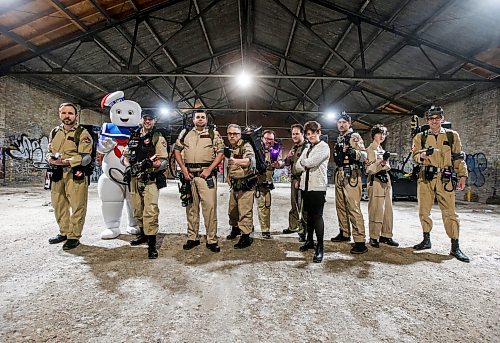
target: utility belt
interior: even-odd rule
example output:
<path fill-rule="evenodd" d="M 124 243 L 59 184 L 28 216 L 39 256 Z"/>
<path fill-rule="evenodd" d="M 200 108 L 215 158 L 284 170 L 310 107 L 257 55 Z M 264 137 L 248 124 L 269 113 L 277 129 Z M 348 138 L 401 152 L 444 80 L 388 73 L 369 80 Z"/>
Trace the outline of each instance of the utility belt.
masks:
<path fill-rule="evenodd" d="M 274 183 L 271 181 L 266 181 L 268 180 L 261 182 L 260 181 L 257 185 L 258 190 L 259 189 L 263 189 L 272 190 L 275 188 Z"/>
<path fill-rule="evenodd" d="M 52 166 L 47 170 L 50 174 L 50 178 L 52 182 L 57 182 L 63 179 L 63 174 L 68 172 L 72 172 L 74 180 L 79 181 L 77 180 L 82 180 L 87 176 L 84 172 L 83 168 L 77 168 L 79 167 L 74 168 L 67 166 L 64 167 L 60 166 Z M 81 171 L 80 175 L 78 175 L 79 170 L 80 171 Z"/>
<path fill-rule="evenodd" d="M 231 179 L 231 188 L 235 191 L 250 191 L 254 189 L 257 184 L 257 175 L 253 175 L 251 176 L 246 178 L 238 179 Z"/>
<path fill-rule="evenodd" d="M 360 166 L 356 164 L 351 164 L 349 165 L 344 165 L 336 168 L 336 171 L 345 171 L 348 167 L 348 169 L 353 170 L 360 169 Z"/>
<path fill-rule="evenodd" d="M 193 171 L 189 170 L 189 174 L 190 173 L 195 177 L 200 177 L 201 173 L 202 175 L 203 170 L 195 171 Z M 217 176 L 217 171 L 215 167 L 211 172 L 210 175 L 211 176 Z"/>
<path fill-rule="evenodd" d="M 203 163 L 185 163 L 185 166 L 189 169 L 194 169 L 208 167 L 212 164 L 209 162 L 205 162 Z"/>
<path fill-rule="evenodd" d="M 453 167 L 443 167 L 427 166 L 423 166 L 418 176 L 425 181 L 431 181 L 439 174 L 441 174 L 441 179 L 445 190 L 450 192 L 454 190 L 458 181 L 458 176 Z M 451 187 L 449 186 L 451 183 Z"/>
<path fill-rule="evenodd" d="M 338 172 L 342 171 L 344 173 L 344 177 L 348 179 L 350 179 L 353 175 L 352 171 L 355 170 L 361 169 L 361 167 L 359 165 L 355 164 L 351 164 L 347 165 L 343 165 L 339 167 L 336 168 L 337 173 Z M 360 173 L 359 172 L 357 176 L 359 176 L 362 174 Z"/>
<path fill-rule="evenodd" d="M 370 186 L 372 186 L 376 178 L 379 182 L 384 183 L 384 184 L 389 182 L 389 176 L 387 172 L 387 171 L 383 170 L 385 171 L 381 171 L 375 174 L 371 174 L 370 177 Z"/>

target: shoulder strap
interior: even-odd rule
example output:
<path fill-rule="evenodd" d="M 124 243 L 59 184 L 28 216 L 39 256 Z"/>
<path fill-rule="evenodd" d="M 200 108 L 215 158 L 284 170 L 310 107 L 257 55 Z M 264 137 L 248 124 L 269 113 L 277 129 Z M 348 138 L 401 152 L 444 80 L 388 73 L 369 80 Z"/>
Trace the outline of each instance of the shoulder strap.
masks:
<path fill-rule="evenodd" d="M 453 148 L 454 140 L 454 134 L 452 130 L 445 129 L 445 130 L 447 137 L 448 142 L 450 146 L 450 148 L 454 149 Z"/>
<path fill-rule="evenodd" d="M 211 127 L 209 127 L 209 135 L 213 146 L 213 144 L 215 136 L 215 132 L 213 128 Z"/>
<path fill-rule="evenodd" d="M 179 139 L 180 142 L 183 146 L 184 144 L 185 137 L 187 136 L 187 135 L 191 130 L 186 128 L 187 129 L 183 129 L 184 131 L 184 132 L 180 138 Z"/>
<path fill-rule="evenodd" d="M 50 135 L 50 140 L 52 141 L 59 130 L 59 126 L 55 127 L 55 128 L 51 130 Z"/>
<path fill-rule="evenodd" d="M 78 147 L 79 143 L 80 137 L 82 133 L 85 129 L 80 125 L 78 125 L 75 130 L 75 132 L 74 137 L 76 146 Z"/>
<path fill-rule="evenodd" d="M 162 137 L 162 134 L 158 131 L 155 130 L 153 134 L 153 144 L 155 147 L 158 142 L 161 135 Z"/>
<path fill-rule="evenodd" d="M 428 134 L 428 131 L 426 131 L 421 134 L 421 148 L 423 149 L 427 148 L 425 146 Z"/>

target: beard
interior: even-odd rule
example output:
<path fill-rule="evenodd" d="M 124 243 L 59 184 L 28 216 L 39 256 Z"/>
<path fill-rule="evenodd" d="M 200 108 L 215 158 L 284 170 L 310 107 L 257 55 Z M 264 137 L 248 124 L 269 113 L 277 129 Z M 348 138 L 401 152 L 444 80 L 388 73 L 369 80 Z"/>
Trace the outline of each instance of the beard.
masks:
<path fill-rule="evenodd" d="M 69 118 L 66 118 L 61 121 L 66 125 L 73 125 L 76 121 L 77 120 L 73 120 Z"/>

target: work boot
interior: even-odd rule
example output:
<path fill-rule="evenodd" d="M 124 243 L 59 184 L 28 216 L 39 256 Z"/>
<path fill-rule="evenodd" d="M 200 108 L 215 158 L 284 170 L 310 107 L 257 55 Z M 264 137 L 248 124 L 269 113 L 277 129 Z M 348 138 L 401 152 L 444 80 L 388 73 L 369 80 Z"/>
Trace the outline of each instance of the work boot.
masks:
<path fill-rule="evenodd" d="M 422 242 L 414 246 L 413 249 L 418 250 L 422 250 L 429 249 L 431 248 L 430 233 L 428 232 L 424 232 L 423 235 L 424 238 L 423 238 Z"/>
<path fill-rule="evenodd" d="M 310 249 L 314 249 L 313 231 L 312 230 L 308 230 L 307 235 L 307 237 L 304 244 L 301 246 L 299 248 L 300 251 L 306 251 Z"/>
<path fill-rule="evenodd" d="M 55 236 L 48 239 L 49 244 L 55 244 L 60 243 L 66 240 L 67 238 L 67 236 L 63 236 L 63 235 L 58 234 Z"/>
<path fill-rule="evenodd" d="M 231 230 L 231 233 L 226 237 L 229 241 L 230 240 L 234 239 L 241 234 L 241 230 L 237 226 L 233 226 Z"/>
<path fill-rule="evenodd" d="M 470 261 L 469 257 L 464 254 L 460 249 L 459 247 L 459 243 L 458 239 L 451 239 L 451 247 L 450 254 L 460 261 L 464 262 L 469 263 Z"/>
<path fill-rule="evenodd" d="M 154 259 L 158 258 L 158 252 L 156 246 L 156 235 L 148 235 L 146 239 L 147 239 L 148 247 L 148 258 L 150 259 Z"/>
<path fill-rule="evenodd" d="M 252 243 L 253 242 L 253 238 L 251 238 L 249 234 L 242 234 L 238 242 L 234 246 L 235 249 L 243 249 L 249 247 Z"/>
<path fill-rule="evenodd" d="M 221 252 L 220 251 L 220 245 L 219 247 L 218 243 L 210 243 L 212 244 L 206 243 L 206 248 L 207 248 L 211 251 L 215 253 Z"/>
<path fill-rule="evenodd" d="M 386 244 L 393 247 L 398 247 L 399 245 L 399 243 L 395 241 L 391 238 L 389 238 L 381 236 L 379 239 L 379 242 L 385 244 Z"/>
<path fill-rule="evenodd" d="M 261 234 L 262 238 L 267 239 L 272 239 L 270 232 L 262 232 Z"/>
<path fill-rule="evenodd" d="M 332 242 L 346 242 L 350 241 L 350 237 L 347 237 L 343 236 L 343 232 L 341 230 L 338 235 L 332 238 L 331 239 Z"/>
<path fill-rule="evenodd" d="M 365 242 L 355 242 L 353 248 L 349 251 L 353 254 L 362 254 L 367 252 L 368 250 L 366 246 Z"/>
<path fill-rule="evenodd" d="M 374 239 L 370 238 L 369 242 L 372 247 L 379 248 L 379 241 L 376 239 Z"/>
<path fill-rule="evenodd" d="M 78 239 L 68 239 L 64 245 L 63 246 L 63 250 L 70 250 L 75 248 L 79 246 L 80 243 Z"/>
<path fill-rule="evenodd" d="M 183 245 L 183 249 L 186 250 L 190 250 L 194 248 L 195 247 L 200 245 L 200 240 L 187 240 L 186 244 Z"/>
<path fill-rule="evenodd" d="M 305 242 L 306 240 L 306 234 L 304 233 L 300 233 L 298 234 L 299 240 L 298 238 L 299 242 Z"/>
<path fill-rule="evenodd" d="M 286 229 L 285 229 L 281 232 L 284 234 L 291 234 L 297 232 L 296 230 L 292 230 L 288 228 Z"/>
<path fill-rule="evenodd" d="M 318 241 L 316 246 L 315 253 L 313 258 L 313 262 L 316 263 L 321 263 L 323 259 L 323 241 Z"/>
<path fill-rule="evenodd" d="M 140 228 L 140 232 L 139 233 L 135 239 L 130 241 L 130 245 L 133 246 L 137 246 L 148 242 L 148 238 L 147 237 L 144 233 L 144 229 L 142 228 Z"/>

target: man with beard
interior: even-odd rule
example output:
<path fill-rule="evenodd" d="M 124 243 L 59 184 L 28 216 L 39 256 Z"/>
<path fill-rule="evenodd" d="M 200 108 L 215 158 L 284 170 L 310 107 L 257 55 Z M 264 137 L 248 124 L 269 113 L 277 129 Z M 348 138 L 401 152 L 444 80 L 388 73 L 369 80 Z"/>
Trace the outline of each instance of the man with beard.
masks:
<path fill-rule="evenodd" d="M 265 152 L 265 156 L 267 164 L 267 169 L 264 174 L 259 175 L 255 194 L 258 206 L 258 215 L 261 231 L 262 238 L 267 239 L 271 239 L 270 228 L 271 204 L 272 200 L 270 191 L 274 189 L 273 179 L 274 169 L 281 168 L 284 166 L 284 162 L 278 158 L 280 156 L 272 156 L 271 151 L 274 147 L 276 142 L 275 137 L 275 132 L 271 130 L 265 130 L 262 136 L 262 140 L 264 144 Z"/>
<path fill-rule="evenodd" d="M 50 140 L 48 148 L 47 160 L 52 169 L 51 200 L 60 233 L 49 239 L 49 244 L 56 244 L 64 241 L 63 250 L 70 250 L 76 248 L 79 244 L 86 216 L 88 193 L 88 178 L 85 174 L 84 167 L 90 164 L 92 160 L 91 155 L 93 143 L 90 133 L 78 124 L 78 112 L 76 106 L 71 103 L 64 103 L 59 106 L 59 117 L 62 123 L 50 132 Z"/>
<path fill-rule="evenodd" d="M 218 244 L 217 233 L 217 190 L 216 183 L 217 167 L 223 158 L 224 143 L 219 133 L 215 130 L 207 126 L 207 114 L 204 112 L 193 112 L 193 122 L 194 126 L 192 130 L 183 130 L 180 134 L 175 144 L 174 150 L 175 158 L 180 167 L 185 181 L 191 183 L 192 202 L 186 206 L 186 213 L 188 225 L 188 235 L 186 244 L 182 245 L 184 250 L 189 250 L 199 245 L 200 241 L 199 231 L 200 217 L 199 209 L 201 204 L 207 236 L 206 247 L 213 252 L 219 252 L 220 248 Z"/>
<path fill-rule="evenodd" d="M 360 205 L 362 190 L 362 182 L 361 178 L 362 170 L 362 164 L 365 160 L 367 156 L 361 136 L 351 128 L 352 124 L 351 118 L 347 113 L 343 112 L 340 116 L 337 122 L 337 126 L 340 133 L 335 146 L 334 155 L 334 159 L 337 166 L 335 174 L 335 185 L 336 207 L 338 213 L 346 213 L 352 226 L 352 233 L 354 245 L 350 252 L 354 254 L 361 254 L 367 252 L 365 241 L 365 227 Z M 330 240 L 335 242 L 350 241 L 350 227 L 341 227 L 339 234 Z M 342 220 L 339 224 L 346 221 Z"/>
<path fill-rule="evenodd" d="M 296 164 L 303 151 L 305 145 L 304 132 L 304 127 L 300 124 L 291 125 L 293 146 L 290 150 L 285 161 L 285 165 L 290 166 L 291 178 L 291 208 L 289 212 L 289 224 L 287 229 L 283 230 L 284 235 L 296 232 L 298 233 L 300 242 L 304 242 L 306 237 L 305 229 L 306 225 L 306 215 L 302 213 L 300 184 L 302 172 L 298 172 Z"/>

